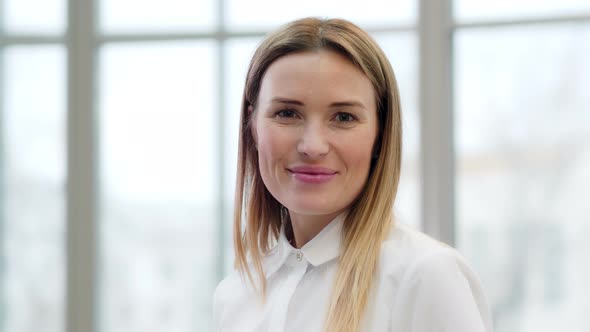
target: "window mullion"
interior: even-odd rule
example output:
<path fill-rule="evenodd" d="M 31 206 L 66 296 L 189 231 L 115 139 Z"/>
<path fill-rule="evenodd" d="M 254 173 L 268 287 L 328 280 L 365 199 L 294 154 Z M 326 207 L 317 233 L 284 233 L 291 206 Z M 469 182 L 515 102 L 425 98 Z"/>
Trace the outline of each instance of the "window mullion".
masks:
<path fill-rule="evenodd" d="M 95 93 L 95 62 L 96 46 L 94 0 L 68 0 L 68 14 L 67 45 L 68 49 L 67 144 L 68 159 L 67 164 L 68 173 L 67 191 L 67 269 L 66 332 L 92 331 L 97 331 L 96 307 L 97 299 L 97 215 L 98 211 L 97 202 L 98 187 L 97 174 L 97 127 L 94 103 Z"/>
<path fill-rule="evenodd" d="M 429 0 L 420 0 L 419 22 L 420 86 L 420 102 L 421 139 L 422 185 L 421 190 L 422 194 L 421 217 L 422 226 L 425 232 L 449 244 L 454 244 L 454 157 L 453 134 L 452 90 L 452 0 L 433 1 Z"/>

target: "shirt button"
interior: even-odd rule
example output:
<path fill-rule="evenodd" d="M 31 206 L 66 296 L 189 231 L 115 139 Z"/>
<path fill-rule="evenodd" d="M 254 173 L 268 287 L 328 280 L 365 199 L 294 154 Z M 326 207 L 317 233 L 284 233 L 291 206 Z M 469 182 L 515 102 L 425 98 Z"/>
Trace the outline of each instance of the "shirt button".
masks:
<path fill-rule="evenodd" d="M 301 261 L 303 257 L 303 254 L 300 252 L 298 252 L 297 251 L 296 256 L 297 261 Z"/>

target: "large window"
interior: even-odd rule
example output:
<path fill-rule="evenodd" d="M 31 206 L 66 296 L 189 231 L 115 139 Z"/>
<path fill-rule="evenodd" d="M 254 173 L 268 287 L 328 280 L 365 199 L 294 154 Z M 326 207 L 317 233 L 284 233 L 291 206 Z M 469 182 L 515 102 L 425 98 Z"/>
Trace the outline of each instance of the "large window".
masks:
<path fill-rule="evenodd" d="M 197 41 L 104 45 L 100 52 L 99 116 L 101 200 L 100 239 L 100 312 L 103 331 L 195 331 L 196 323 L 208 321 L 208 296 L 217 279 L 214 254 L 218 217 L 216 209 L 218 170 L 215 161 L 217 157 L 214 130 L 217 126 L 215 90 L 216 72 L 215 45 L 211 40 Z"/>
<path fill-rule="evenodd" d="M 65 24 L 63 2 L 59 0 L 45 1 L 19 0 L 15 1 L 0 1 L 0 94 L 0 331 L 34 331 L 42 329 L 53 332 L 64 331 L 65 295 L 66 284 L 65 215 L 67 166 L 66 161 L 66 50 L 61 40 Z"/>
<path fill-rule="evenodd" d="M 457 142 L 457 220 L 458 244 L 476 266 L 484 280 L 493 305 L 497 331 L 548 331 L 561 328 L 571 331 L 586 331 L 589 327 L 587 317 L 580 310 L 588 305 L 589 286 L 584 280 L 590 280 L 590 267 L 585 262 L 590 249 L 587 239 L 590 234 L 587 189 L 590 183 L 590 98 L 587 88 L 590 82 L 590 43 L 580 42 L 590 40 L 590 23 L 461 29 L 456 33 L 455 87 Z"/>
<path fill-rule="evenodd" d="M 240 104 L 247 66 L 254 49 L 267 32 L 292 19 L 308 16 L 345 17 L 367 29 L 383 48 L 394 68 L 401 92 L 404 121 L 404 160 L 396 210 L 399 221 L 411 224 L 459 247 L 481 276 L 493 310 L 496 332 L 545 332 L 560 328 L 580 332 L 590 329 L 582 309 L 590 307 L 589 292 L 590 268 L 586 262 L 590 229 L 586 189 L 590 186 L 590 92 L 590 65 L 590 5 L 584 0 L 522 2 L 462 0 L 370 0 L 348 4 L 341 1 L 135 0 L 0 0 L 0 332 L 43 331 L 53 332 L 210 331 L 211 299 L 216 284 L 232 270 L 231 229 Z M 437 47 L 424 48 L 434 39 Z"/>
<path fill-rule="evenodd" d="M 590 324 L 582 308 L 588 308 L 590 288 L 584 280 L 590 279 L 590 265 L 585 263 L 590 247 L 586 239 L 590 236 L 587 190 L 590 180 L 590 97 L 587 87 L 590 83 L 590 42 L 590 7 L 586 1 L 537 1 L 535 5 L 504 1 L 487 3 L 463 0 L 455 2 L 456 19 L 454 73 L 454 90 L 456 138 L 456 222 L 457 244 L 480 273 L 492 303 L 496 331 L 549 331 L 560 329 L 571 331 L 587 331 Z"/>
<path fill-rule="evenodd" d="M 66 174 L 64 129 L 65 123 L 65 79 L 64 50 L 61 45 L 13 45 L 0 50 L 2 62 L 1 105 L 2 112 L 2 168 L 1 243 L 2 267 L 0 277 L 1 312 L 2 316 L 0 330 L 5 331 L 34 331 L 42 326 L 49 331 L 63 331 L 65 277 L 64 218 L 65 195 L 64 191 Z"/>

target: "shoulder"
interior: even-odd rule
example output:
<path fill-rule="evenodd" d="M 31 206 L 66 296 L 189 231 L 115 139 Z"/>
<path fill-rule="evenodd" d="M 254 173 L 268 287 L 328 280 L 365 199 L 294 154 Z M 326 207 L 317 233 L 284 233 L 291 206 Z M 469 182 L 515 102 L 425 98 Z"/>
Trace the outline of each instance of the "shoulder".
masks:
<path fill-rule="evenodd" d="M 460 256 L 456 250 L 445 244 L 432 238 L 425 234 L 403 224 L 395 224 L 392 228 L 388 236 L 382 245 L 381 258 L 385 269 L 388 269 L 389 265 L 393 265 L 392 268 L 398 268 L 405 271 L 412 266 L 416 265 L 424 260 L 427 260 L 437 256 L 454 258 L 459 258 Z"/>
<path fill-rule="evenodd" d="M 232 293 L 239 289 L 243 287 L 241 278 L 238 273 L 233 272 L 221 281 L 217 286 L 214 292 L 213 302 L 214 304 L 214 312 L 216 307 L 220 307 L 226 302 L 228 298 L 230 298 Z"/>
<path fill-rule="evenodd" d="M 238 322 L 247 322 L 249 315 L 259 309 L 260 299 L 260 293 L 258 289 L 254 287 L 246 275 L 234 270 L 218 284 L 214 292 L 213 299 L 213 318 L 214 330 L 218 331 L 228 327 L 228 324 L 234 324 Z M 269 271 L 276 267 L 279 256 L 275 247 L 263 256 L 262 261 L 264 271 Z M 255 270 L 252 263 L 248 262 L 248 268 L 255 278 L 257 278 Z"/>
<path fill-rule="evenodd" d="M 455 274 L 456 278 L 463 274 L 467 278 L 476 280 L 475 274 L 457 250 L 435 239 L 408 226 L 399 224 L 393 227 L 387 239 L 383 242 L 381 251 L 380 264 L 381 272 L 395 278 L 399 283 L 406 282 L 410 279 L 415 283 L 424 278 L 449 274 Z M 444 281 L 438 278 L 437 283 Z"/>
<path fill-rule="evenodd" d="M 433 330 L 452 331 L 491 331 L 491 320 L 488 304 L 480 282 L 475 273 L 459 252 L 453 248 L 406 226 L 401 225 L 394 227 L 389 237 L 383 244 L 381 261 L 382 272 L 389 275 L 387 279 L 391 279 L 397 284 L 396 304 L 403 321 L 411 320 L 412 331 L 429 331 Z"/>
<path fill-rule="evenodd" d="M 231 312 L 233 307 L 245 298 L 248 298 L 247 294 L 248 288 L 241 275 L 234 271 L 217 285 L 213 297 L 213 305 L 212 309 L 213 313 L 213 321 L 214 331 L 218 331 L 221 330 L 223 323 L 227 318 L 228 312 Z"/>

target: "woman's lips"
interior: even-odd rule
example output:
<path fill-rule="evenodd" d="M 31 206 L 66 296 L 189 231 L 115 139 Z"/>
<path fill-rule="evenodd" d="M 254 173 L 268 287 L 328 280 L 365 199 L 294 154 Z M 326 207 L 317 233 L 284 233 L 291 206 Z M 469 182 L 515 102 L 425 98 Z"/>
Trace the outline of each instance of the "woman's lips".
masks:
<path fill-rule="evenodd" d="M 328 168 L 321 167 L 301 166 L 294 167 L 288 168 L 287 167 L 287 171 L 290 172 L 295 179 L 304 183 L 313 184 L 319 184 L 327 182 L 331 180 L 337 173 L 336 171 Z"/>

